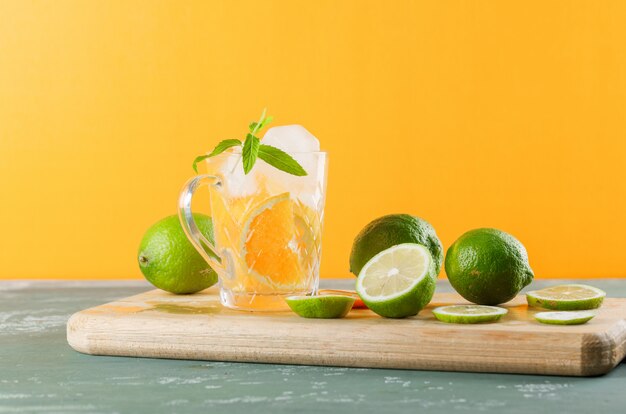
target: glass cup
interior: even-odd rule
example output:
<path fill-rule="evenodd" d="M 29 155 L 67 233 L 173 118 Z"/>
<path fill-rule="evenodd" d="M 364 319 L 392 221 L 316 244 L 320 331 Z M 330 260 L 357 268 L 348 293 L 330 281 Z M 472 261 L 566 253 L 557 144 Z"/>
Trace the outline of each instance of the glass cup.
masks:
<path fill-rule="evenodd" d="M 228 308 L 253 311 L 271 311 L 288 309 L 284 300 L 286 296 L 315 294 L 318 288 L 321 251 L 321 238 L 327 175 L 327 154 L 323 152 L 290 153 L 304 168 L 308 174 L 301 177 L 288 174 L 273 167 L 259 159 L 247 176 L 243 171 L 241 151 L 224 153 L 207 159 L 208 174 L 191 178 L 184 186 L 179 199 L 179 215 L 182 226 L 187 236 L 196 249 L 218 274 L 221 303 Z M 201 233 L 193 219 L 191 207 L 193 195 L 203 185 L 209 189 L 214 242 Z"/>

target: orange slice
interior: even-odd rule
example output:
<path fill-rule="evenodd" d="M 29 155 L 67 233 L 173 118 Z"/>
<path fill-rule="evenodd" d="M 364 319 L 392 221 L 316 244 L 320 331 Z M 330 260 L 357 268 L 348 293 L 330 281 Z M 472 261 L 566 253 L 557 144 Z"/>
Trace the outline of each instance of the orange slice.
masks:
<path fill-rule="evenodd" d="M 300 262 L 294 214 L 294 207 L 289 193 L 284 193 L 265 200 L 250 211 L 245 217 L 242 235 L 242 256 L 249 270 L 253 275 L 263 277 L 269 284 L 282 286 L 299 284 L 305 276 Z"/>

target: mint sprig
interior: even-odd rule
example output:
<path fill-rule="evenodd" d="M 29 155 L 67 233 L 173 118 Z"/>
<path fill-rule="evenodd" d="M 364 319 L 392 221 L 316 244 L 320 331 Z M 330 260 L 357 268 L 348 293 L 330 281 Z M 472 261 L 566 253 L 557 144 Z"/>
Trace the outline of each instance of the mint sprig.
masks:
<path fill-rule="evenodd" d="M 211 153 L 199 156 L 194 159 L 192 167 L 197 174 L 197 164 L 202 161 L 222 153 L 231 147 L 242 146 L 242 162 L 245 174 L 248 174 L 252 169 L 258 158 L 278 169 L 290 174 L 297 176 L 306 176 L 307 172 L 304 169 L 295 159 L 285 152 L 275 147 L 269 145 L 261 144 L 261 140 L 255 135 L 258 131 L 265 127 L 273 120 L 272 116 L 266 116 L 266 109 L 264 109 L 259 120 L 255 122 L 251 122 L 248 127 L 250 132 L 246 136 L 244 142 L 237 139 L 226 139 L 217 144 Z"/>
<path fill-rule="evenodd" d="M 305 176 L 308 174 L 301 165 L 294 159 L 291 156 L 280 149 L 269 145 L 261 144 L 259 148 L 258 157 L 267 163 L 278 169 L 289 173 L 296 176 Z"/>

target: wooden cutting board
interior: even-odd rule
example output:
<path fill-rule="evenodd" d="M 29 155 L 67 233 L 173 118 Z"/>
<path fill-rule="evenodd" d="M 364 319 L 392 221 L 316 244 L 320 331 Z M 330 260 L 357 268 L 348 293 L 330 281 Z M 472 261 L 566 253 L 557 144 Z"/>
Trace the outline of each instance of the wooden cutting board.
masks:
<path fill-rule="evenodd" d="M 524 297 L 520 296 L 508 304 L 509 313 L 498 323 L 471 325 L 448 324 L 437 321 L 431 313 L 432 307 L 465 302 L 456 294 L 436 294 L 429 307 L 415 317 L 404 319 L 384 319 L 367 310 L 354 310 L 344 319 L 326 320 L 301 318 L 290 312 L 269 313 L 261 314 L 228 310 L 220 305 L 216 289 L 212 288 L 195 295 L 178 296 L 155 290 L 82 311 L 73 315 L 67 323 L 67 341 L 76 350 L 86 354 L 162 358 L 385 368 L 583 376 L 592 376 L 606 373 L 616 366 L 626 354 L 626 299 L 606 299 L 595 318 L 585 325 L 573 326 L 542 325 L 532 319 L 535 310 L 526 306 Z"/>

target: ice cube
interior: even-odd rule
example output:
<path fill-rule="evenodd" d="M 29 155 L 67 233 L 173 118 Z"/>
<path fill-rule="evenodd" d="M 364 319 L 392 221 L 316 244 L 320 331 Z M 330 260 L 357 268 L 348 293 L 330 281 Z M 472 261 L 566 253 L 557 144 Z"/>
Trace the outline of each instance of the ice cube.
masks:
<path fill-rule="evenodd" d="M 313 152 L 320 151 L 320 147 L 319 140 L 301 125 L 289 125 L 285 126 L 274 127 L 268 130 L 262 140 L 263 145 L 264 144 L 273 146 L 293 155 L 296 153 Z"/>
<path fill-rule="evenodd" d="M 274 146 L 288 153 L 304 168 L 308 175 L 303 177 L 294 176 L 279 170 L 260 160 L 255 167 L 261 175 L 265 177 L 270 191 L 275 192 L 286 191 L 291 193 L 292 197 L 298 199 L 311 207 L 315 207 L 322 202 L 323 192 L 320 185 L 323 181 L 323 175 L 325 171 L 325 158 L 320 154 L 315 154 L 321 150 L 318 139 L 300 125 L 289 125 L 270 128 L 262 140 L 263 144 Z"/>
<path fill-rule="evenodd" d="M 241 153 L 240 151 L 233 151 L 232 154 L 222 158 L 223 161 L 218 170 L 220 175 L 224 178 L 224 191 L 231 197 L 243 197 L 252 195 L 258 191 L 257 174 L 254 173 L 254 169 L 247 175 L 244 173 Z"/>
<path fill-rule="evenodd" d="M 312 153 L 320 151 L 320 145 L 319 140 L 301 125 L 289 125 L 285 126 L 274 127 L 268 130 L 262 140 L 263 144 L 274 146 L 286 152 L 296 159 L 309 175 L 308 181 L 311 181 L 316 174 L 318 155 Z M 283 179 L 287 179 L 291 177 L 285 177 L 282 172 L 279 176 Z M 273 176 L 277 175 L 270 172 L 268 173 Z"/>

